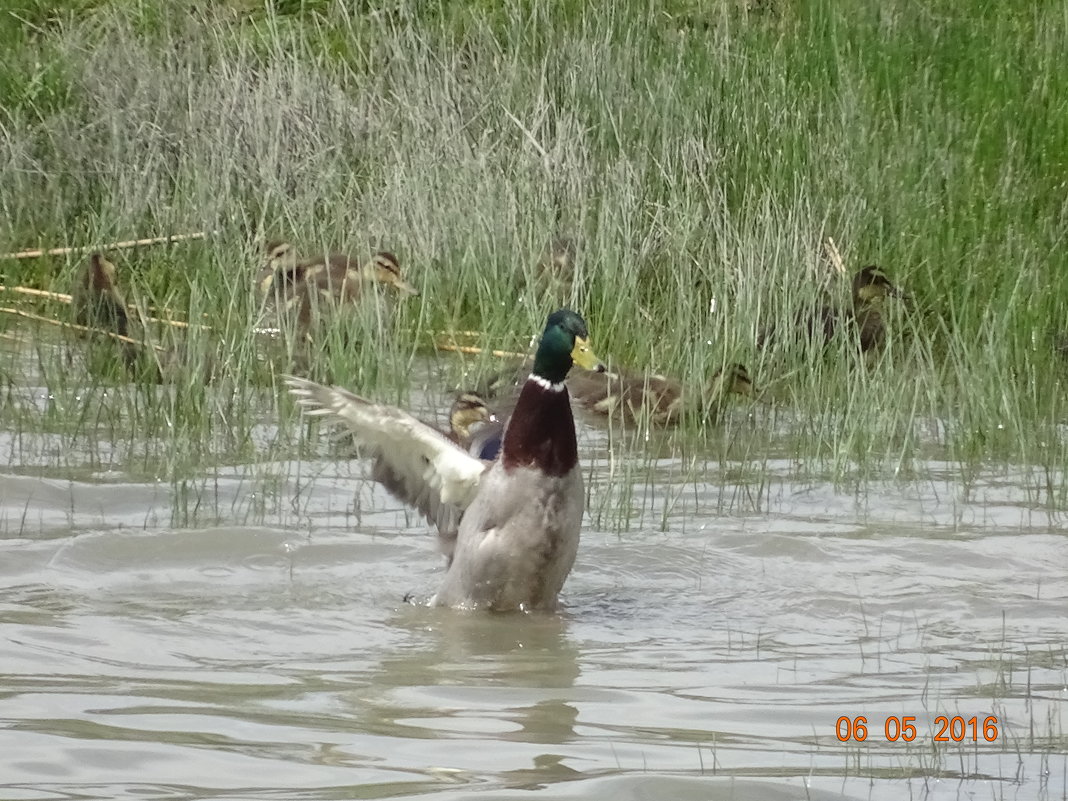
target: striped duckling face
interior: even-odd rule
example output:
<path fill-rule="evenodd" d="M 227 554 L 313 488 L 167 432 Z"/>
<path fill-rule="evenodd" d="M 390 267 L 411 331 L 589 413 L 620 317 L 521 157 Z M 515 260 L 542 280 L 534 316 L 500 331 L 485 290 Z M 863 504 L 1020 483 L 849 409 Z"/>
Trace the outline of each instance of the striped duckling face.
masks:
<path fill-rule="evenodd" d="M 399 264 L 395 255 L 387 251 L 380 251 L 375 254 L 370 261 L 364 264 L 361 269 L 362 277 L 381 285 L 391 287 L 402 295 L 419 296 L 419 290 L 403 278 Z"/>
<path fill-rule="evenodd" d="M 298 263 L 298 255 L 295 247 L 290 243 L 278 240 L 271 240 L 265 246 L 263 266 L 257 280 L 257 287 L 262 296 L 266 296 L 273 291 L 278 291 L 295 279 Z"/>
<path fill-rule="evenodd" d="M 463 392 L 457 396 L 452 405 L 449 415 L 450 431 L 454 440 L 461 443 L 465 443 L 469 441 L 477 427 L 493 422 L 497 419 L 480 396 L 472 392 Z"/>
<path fill-rule="evenodd" d="M 856 273 L 853 280 L 852 292 L 854 304 L 858 306 L 867 305 L 878 302 L 887 297 L 892 297 L 904 299 L 906 295 L 890 281 L 885 272 L 875 265 L 869 265 Z"/>
<path fill-rule="evenodd" d="M 754 393 L 753 383 L 747 368 L 741 363 L 732 363 L 716 371 L 711 379 L 709 393 L 711 397 L 725 398 L 730 394 L 736 394 L 750 397 Z"/>

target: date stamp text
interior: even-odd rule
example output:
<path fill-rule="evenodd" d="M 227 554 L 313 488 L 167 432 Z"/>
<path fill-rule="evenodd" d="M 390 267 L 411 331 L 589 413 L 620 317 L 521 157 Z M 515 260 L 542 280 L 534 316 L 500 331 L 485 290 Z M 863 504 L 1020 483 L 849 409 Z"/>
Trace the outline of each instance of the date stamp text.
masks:
<path fill-rule="evenodd" d="M 966 718 L 960 715 L 950 716 L 939 715 L 935 717 L 932 732 L 932 741 L 937 742 L 995 742 L 999 736 L 998 720 L 996 716 L 987 716 L 981 719 L 977 716 Z M 888 716 L 883 721 L 883 734 L 886 740 L 892 742 L 900 741 L 911 742 L 919 735 L 915 716 Z M 837 719 L 835 733 L 840 742 L 865 742 L 869 736 L 869 722 L 866 716 L 847 717 L 843 715 Z"/>

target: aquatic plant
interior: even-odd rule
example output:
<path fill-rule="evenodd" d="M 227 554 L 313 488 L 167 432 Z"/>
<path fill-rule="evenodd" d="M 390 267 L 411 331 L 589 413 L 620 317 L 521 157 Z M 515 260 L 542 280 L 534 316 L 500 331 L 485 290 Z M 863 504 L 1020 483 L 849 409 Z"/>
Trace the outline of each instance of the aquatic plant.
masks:
<path fill-rule="evenodd" d="M 85 245 L 175 231 L 210 231 L 207 239 L 108 254 L 122 270 L 132 320 L 163 353 L 180 354 L 171 384 L 90 377 L 59 348 L 5 349 L 2 372 L 13 388 L 44 387 L 55 412 L 28 403 L 4 405 L 0 426 L 62 429 L 82 439 L 115 435 L 124 466 L 179 479 L 204 459 L 270 458 L 293 442 L 284 431 L 266 447 L 254 434 L 277 414 L 276 372 L 291 365 L 292 341 L 253 338 L 260 310 L 252 287 L 265 241 L 282 236 L 315 251 L 388 249 L 421 291 L 388 320 L 356 316 L 325 336 L 349 347 L 327 347 L 316 373 L 392 403 L 435 379 L 411 368 L 439 330 L 479 329 L 485 346 L 523 352 L 552 304 L 537 279 L 552 241 L 574 242 L 568 300 L 596 327 L 601 355 L 632 368 L 649 368 L 700 385 L 727 363 L 744 362 L 765 394 L 712 429 L 698 421 L 667 437 L 671 447 L 760 464 L 766 449 L 791 454 L 802 468 L 854 479 L 878 473 L 908 475 L 934 450 L 967 467 L 985 459 L 1021 461 L 1052 469 L 1068 465 L 1064 433 L 1064 363 L 1055 346 L 1065 327 L 1061 154 L 1068 143 L 1068 115 L 1048 113 L 1068 81 L 1059 65 L 1067 20 L 1053 7 L 1006 15 L 980 3 L 937 3 L 937 14 L 915 15 L 901 2 L 844 5 L 821 0 L 747 11 L 743 5 L 630 2 L 597 9 L 576 3 L 489 2 L 372 10 L 358 4 L 201 5 L 104 0 L 26 7 L 2 28 L 10 69 L 0 81 L 0 241 L 10 248 L 58 244 Z M 876 262 L 913 300 L 887 308 L 888 345 L 870 365 L 845 343 L 803 348 L 788 336 L 757 350 L 757 333 L 770 321 L 789 321 L 824 300 L 847 306 L 850 289 L 825 256 L 828 236 L 839 244 L 847 272 Z M 5 283 L 68 291 L 80 256 L 0 263 Z M 185 333 L 146 320 L 166 308 L 193 324 Z M 497 365 L 484 353 L 472 359 L 475 372 Z M 5 331 L 27 330 L 22 321 L 3 319 Z"/>

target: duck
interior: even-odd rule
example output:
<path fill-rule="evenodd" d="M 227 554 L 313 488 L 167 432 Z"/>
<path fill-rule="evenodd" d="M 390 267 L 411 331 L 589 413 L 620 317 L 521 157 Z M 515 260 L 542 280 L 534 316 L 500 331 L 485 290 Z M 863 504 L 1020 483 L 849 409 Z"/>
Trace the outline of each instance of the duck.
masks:
<path fill-rule="evenodd" d="M 753 395 L 753 382 L 746 367 L 739 363 L 731 363 L 717 370 L 708 383 L 703 394 L 695 398 L 678 380 L 657 374 L 646 375 L 630 371 L 610 371 L 599 374 L 587 372 L 577 373 L 568 378 L 568 385 L 578 405 L 593 413 L 620 418 L 628 422 L 646 419 L 652 424 L 666 426 L 678 423 L 684 416 L 705 406 L 710 409 L 713 418 L 718 417 L 732 394 L 747 396 Z"/>
<path fill-rule="evenodd" d="M 891 297 L 906 300 L 908 296 L 893 284 L 882 269 L 875 265 L 868 265 L 855 274 L 852 286 L 853 320 L 860 349 L 863 353 L 877 352 L 884 347 L 886 339 L 886 326 L 883 316 L 886 298 Z"/>
<path fill-rule="evenodd" d="M 403 296 L 418 296 L 420 291 L 403 278 L 397 257 L 389 251 L 378 251 L 368 260 L 361 262 L 353 257 L 336 253 L 309 259 L 300 259 L 292 245 L 281 241 L 268 242 L 265 262 L 258 279 L 257 286 L 265 305 L 279 314 L 295 313 L 296 330 L 304 338 L 310 336 L 313 326 L 326 308 L 354 305 L 377 287 L 388 287 Z"/>
<path fill-rule="evenodd" d="M 514 412 L 506 425 L 500 457 L 491 463 L 471 455 L 448 437 L 400 409 L 366 400 L 341 388 L 327 386 L 296 377 L 286 377 L 289 389 L 306 412 L 345 426 L 373 460 L 372 476 L 396 497 L 420 510 L 436 528 L 447 566 L 443 580 L 428 604 L 459 609 L 499 611 L 552 611 L 558 607 L 558 597 L 576 559 L 585 501 L 574 420 L 565 378 L 574 363 L 595 370 L 600 364 L 590 346 L 587 324 L 577 312 L 565 308 L 548 315 L 531 372 L 523 385 Z"/>
<path fill-rule="evenodd" d="M 564 301 L 571 296 L 575 278 L 575 265 L 579 248 L 577 239 L 564 235 L 555 235 L 549 240 L 532 269 L 517 267 L 517 282 L 520 292 L 530 287 L 536 298 Z"/>
<path fill-rule="evenodd" d="M 857 348 L 864 354 L 876 354 L 886 343 L 886 324 L 883 316 L 886 298 L 891 297 L 907 300 L 907 295 L 892 283 L 885 272 L 873 263 L 857 271 L 851 281 L 851 309 L 841 309 L 832 303 L 826 292 L 811 311 L 799 310 L 795 317 L 795 330 L 800 341 L 826 347 L 844 332 L 856 337 Z M 765 350 L 778 336 L 778 326 L 773 324 L 763 328 L 757 338 L 757 349 Z"/>
<path fill-rule="evenodd" d="M 110 332 L 122 336 L 129 336 L 129 320 L 124 299 L 117 286 L 117 266 L 97 251 L 90 255 L 84 268 L 78 274 L 73 290 L 71 300 L 75 321 L 78 325 Z"/>
<path fill-rule="evenodd" d="M 117 267 L 101 253 L 93 252 L 83 268 L 78 274 L 73 289 L 71 299 L 74 321 L 79 326 L 128 338 L 130 331 L 129 318 L 125 301 L 118 287 Z M 123 360 L 128 368 L 132 368 L 137 357 L 137 347 L 131 342 L 121 342 Z M 121 344 L 114 340 L 110 340 L 115 344 Z"/>
<path fill-rule="evenodd" d="M 464 391 L 456 395 L 449 412 L 449 427 L 445 434 L 454 442 L 471 454 L 492 461 L 499 450 L 500 434 L 503 430 L 503 425 L 478 393 L 473 391 Z M 497 448 L 489 450 L 490 440 L 496 440 Z"/>
<path fill-rule="evenodd" d="M 284 281 L 286 277 L 292 274 L 300 260 L 296 248 L 290 243 L 283 240 L 268 240 L 264 247 L 264 256 L 261 268 L 256 280 L 256 286 L 261 297 L 266 300 L 274 300 L 272 291 L 276 277 L 280 278 Z"/>

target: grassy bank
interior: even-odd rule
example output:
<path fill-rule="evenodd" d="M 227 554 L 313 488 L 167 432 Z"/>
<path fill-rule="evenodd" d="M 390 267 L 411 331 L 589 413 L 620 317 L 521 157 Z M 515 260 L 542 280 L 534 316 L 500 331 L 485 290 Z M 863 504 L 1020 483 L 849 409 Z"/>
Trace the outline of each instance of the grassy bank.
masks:
<path fill-rule="evenodd" d="M 177 392 L 146 386 L 124 393 L 121 430 L 239 458 L 256 452 L 248 433 L 271 409 L 270 373 L 248 336 L 257 311 L 250 289 L 262 240 L 283 236 L 311 250 L 382 246 L 394 251 L 422 295 L 405 303 L 387 333 L 363 336 L 364 347 L 332 352 L 329 375 L 377 397 L 402 399 L 409 388 L 411 357 L 429 346 L 431 329 L 479 329 L 498 347 L 522 348 L 553 304 L 524 281 L 556 233 L 580 241 L 573 304 L 586 314 L 599 350 L 621 363 L 677 374 L 697 385 L 724 361 L 745 361 L 779 410 L 761 416 L 791 421 L 774 445 L 835 471 L 905 469 L 934 444 L 963 465 L 993 459 L 1064 467 L 1064 367 L 1053 346 L 1068 325 L 1063 237 L 1068 227 L 1068 73 L 1061 67 L 1068 22 L 1059 3 L 787 1 L 749 9 L 740 3 L 624 3 L 596 8 L 577 3 L 398 4 L 346 10 L 333 3 L 245 5 L 85 1 L 57 11 L 28 4 L 4 21 L 5 73 L 0 89 L 0 249 L 104 242 L 183 231 L 215 231 L 208 240 L 114 254 L 131 300 L 210 320 L 214 331 L 193 337 Z M 755 339 L 769 320 L 789 320 L 817 299 L 826 281 L 838 302 L 848 301 L 847 279 L 834 279 L 822 247 L 830 235 L 850 270 L 878 262 L 912 297 L 911 307 L 893 309 L 891 348 L 870 368 L 853 351 L 799 352 L 788 335 L 759 351 Z M 4 283 L 68 291 L 77 258 L 0 263 Z M 50 390 L 78 398 L 88 379 L 58 352 L 41 352 L 40 370 Z M 767 435 L 742 432 L 722 438 L 758 462 Z M 225 364 L 225 383 L 207 390 L 197 378 L 210 356 Z M 26 405 L 7 404 L 4 426 L 28 426 Z M 4 368 L 14 387 L 23 381 L 13 363 Z M 935 435 L 915 420 L 942 420 Z"/>

